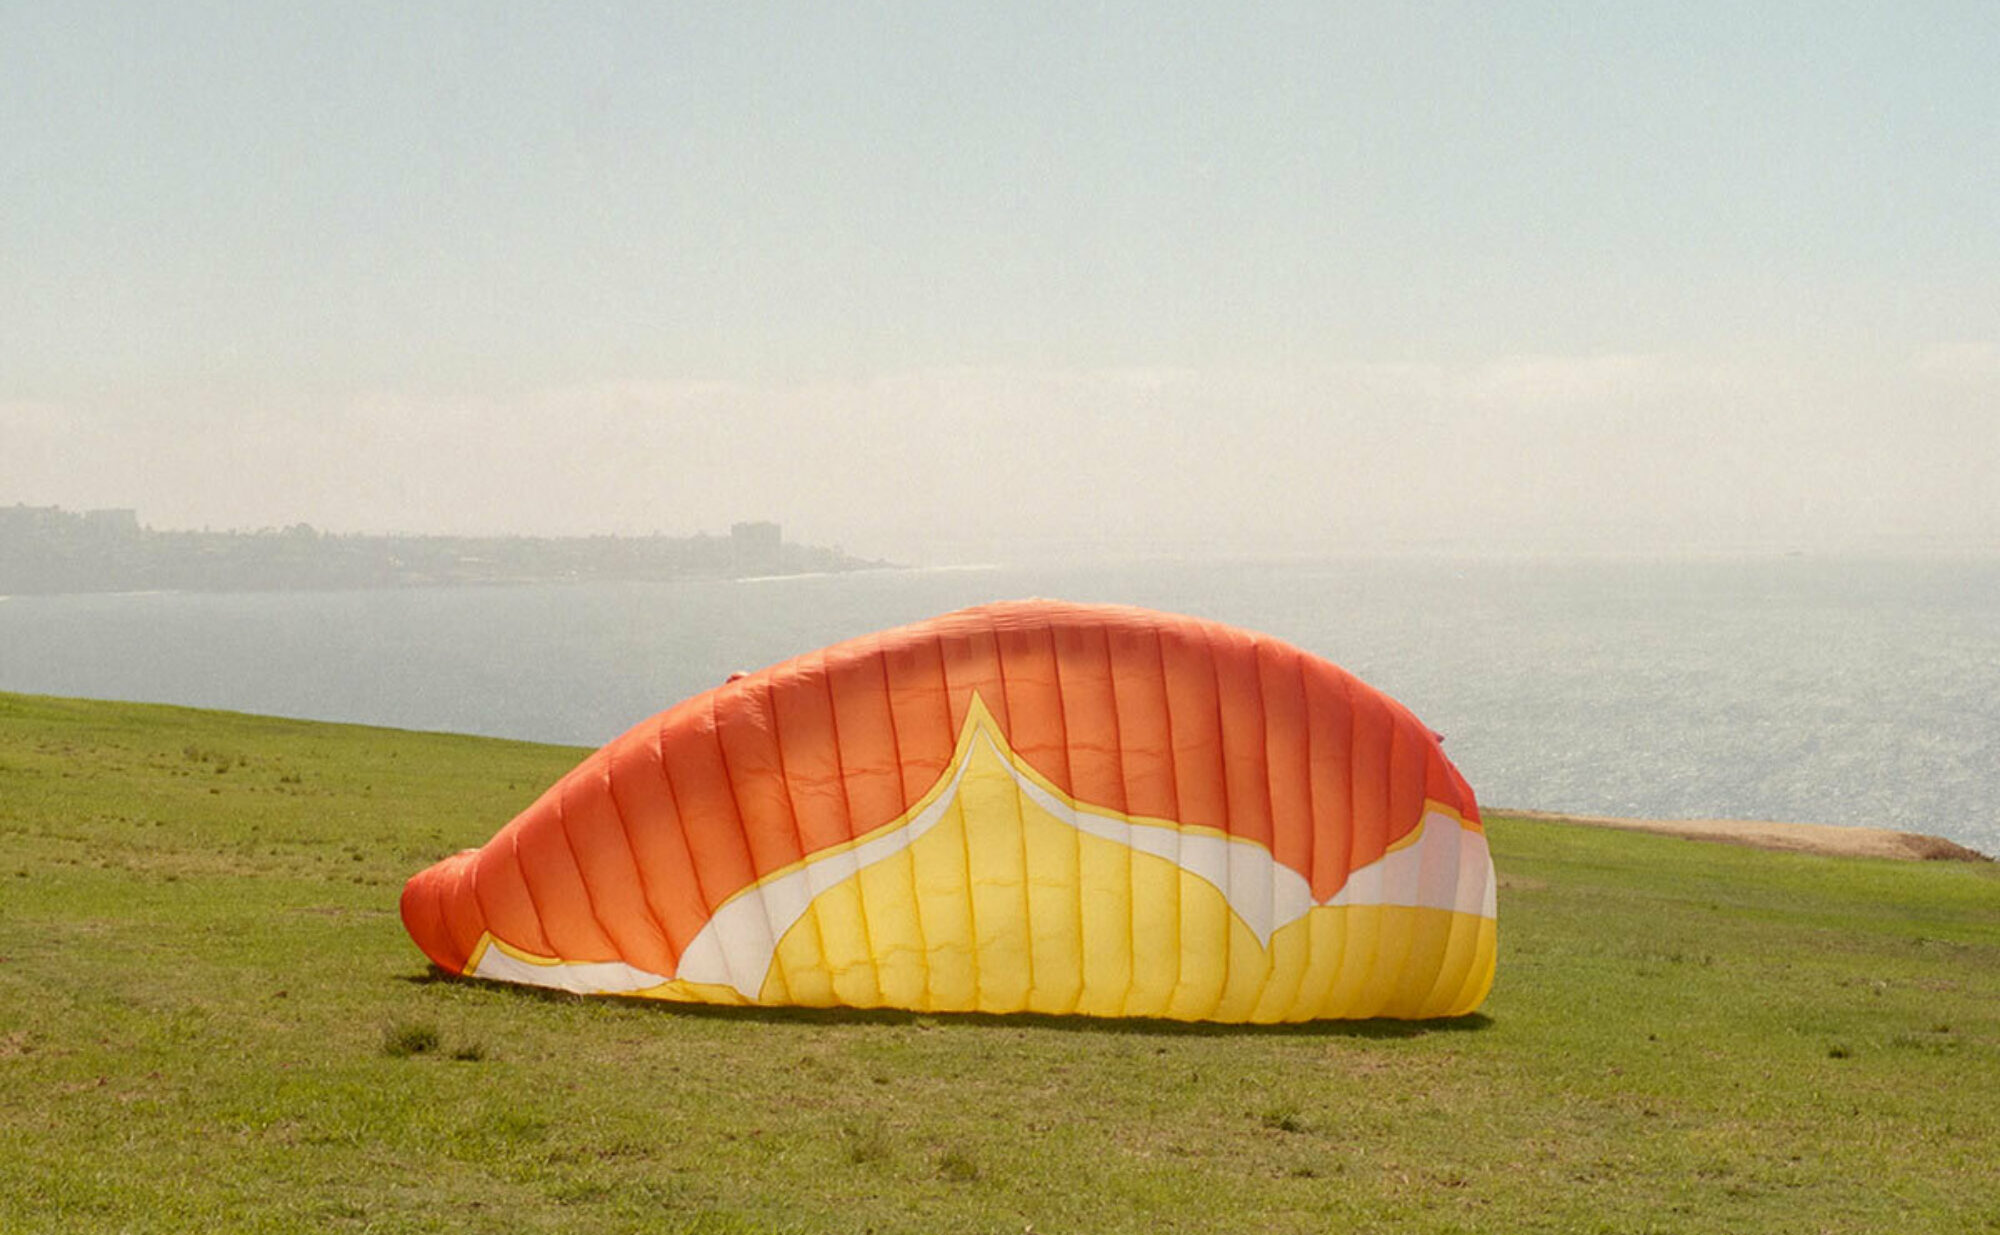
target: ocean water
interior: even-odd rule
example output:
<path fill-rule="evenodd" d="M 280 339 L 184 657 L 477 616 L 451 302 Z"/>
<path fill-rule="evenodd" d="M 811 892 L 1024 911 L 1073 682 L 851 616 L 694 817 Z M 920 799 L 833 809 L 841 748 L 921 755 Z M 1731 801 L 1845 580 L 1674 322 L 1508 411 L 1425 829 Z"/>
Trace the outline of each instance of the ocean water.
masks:
<path fill-rule="evenodd" d="M 1374 560 L 1275 564 L 1136 563 L 1112 566 L 901 571 L 786 579 L 312 593 L 16 597 L 0 602 L 0 689 L 174 703 L 594 746 L 736 669 L 752 669 L 835 640 L 987 600 L 1033 595 L 1129 603 L 1192 613 L 1272 633 L 1337 662 L 1400 699 L 1446 738 L 1446 747 L 1487 805 L 1652 817 L 1758 818 L 1890 827 L 1934 833 L 2000 855 L 2000 561 L 1775 559 L 1712 561 L 1518 561 Z"/>

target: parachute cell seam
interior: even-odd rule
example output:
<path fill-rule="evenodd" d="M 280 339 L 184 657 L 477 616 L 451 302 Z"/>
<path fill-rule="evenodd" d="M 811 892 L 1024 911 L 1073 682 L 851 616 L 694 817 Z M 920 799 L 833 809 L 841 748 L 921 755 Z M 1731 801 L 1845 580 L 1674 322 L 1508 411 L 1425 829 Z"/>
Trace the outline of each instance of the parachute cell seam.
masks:
<path fill-rule="evenodd" d="M 858 832 L 847 774 L 847 761 L 841 742 L 838 715 L 838 697 L 832 687 L 831 670 L 823 651 L 820 657 L 821 681 L 825 689 L 830 727 L 847 840 L 852 842 Z M 868 916 L 864 885 L 856 878 L 854 897 L 878 1002 L 887 1002 L 883 998 L 881 964 L 881 951 L 877 947 Z"/>
<path fill-rule="evenodd" d="M 478 920 L 480 939 L 489 938 L 492 934 L 493 915 L 489 911 L 481 896 L 478 877 L 479 858 L 475 857 L 466 864 L 467 894 L 471 897 Z M 469 965 L 480 950 L 480 945 L 476 940 L 472 952 L 468 954 L 465 964 Z"/>
<path fill-rule="evenodd" d="M 1435 951 L 1436 971 L 1425 990 L 1418 1011 L 1437 1007 L 1440 993 L 1448 999 L 1463 980 L 1463 974 L 1457 982 L 1450 981 L 1455 953 L 1451 945 L 1452 936 L 1462 929 L 1463 918 L 1455 911 L 1447 921 L 1445 942 Z M 1419 726 L 1418 737 L 1423 755 L 1423 770 L 1421 774 L 1420 827 L 1427 828 L 1432 803 L 1431 784 L 1434 754 L 1443 758 L 1438 739 L 1427 726 Z M 1456 831 L 1457 844 L 1451 855 L 1454 906 L 1462 903 L 1458 890 L 1467 873 L 1464 859 L 1465 833 L 1462 824 Z M 1421 887 L 1423 871 L 1420 866 L 1419 877 Z"/>
<path fill-rule="evenodd" d="M 969 969 L 973 979 L 973 1009 L 984 1010 L 978 960 L 979 940 L 975 887 L 970 855 L 971 839 L 971 821 L 964 808 L 963 801 L 954 795 L 953 809 L 958 812 L 961 853 L 966 889 L 966 914 L 969 931 L 970 957 Z M 958 726 L 952 725 L 951 706 L 952 696 L 949 669 L 941 632 L 933 632 L 932 639 L 937 653 L 942 705 L 945 710 L 947 725 L 955 731 Z M 968 747 L 967 758 L 972 756 Z"/>
<path fill-rule="evenodd" d="M 1106 685 L 1110 700 L 1112 751 L 1117 767 L 1116 783 L 1119 813 L 1130 819 L 1130 795 L 1124 756 L 1123 729 L 1119 712 L 1115 659 L 1110 643 L 1108 624 L 1096 627 L 1096 633 L 1103 642 Z M 1120 1001 L 1120 1016 L 1128 1015 L 1138 977 L 1138 959 L 1134 865 L 1137 855 L 1133 847 L 1123 846 L 1126 869 L 1126 945 L 1129 962 L 1126 989 Z"/>
<path fill-rule="evenodd" d="M 486 916 L 478 901 L 476 887 L 477 859 L 470 858 L 460 865 L 451 889 L 449 904 L 441 900 L 440 906 L 445 918 L 449 938 L 455 947 L 464 948 L 459 972 L 463 973 L 488 933 Z M 470 942 L 463 939 L 464 916 L 470 916 L 472 926 Z M 465 915 L 454 912 L 464 906 Z"/>
<path fill-rule="evenodd" d="M 1390 729 L 1389 739 L 1382 747 L 1380 777 L 1370 782 L 1382 786 L 1383 800 L 1379 803 L 1383 853 L 1387 853 L 1390 802 L 1394 799 L 1390 778 L 1393 766 L 1394 721 L 1371 693 L 1362 695 L 1371 707 L 1370 717 L 1382 717 Z M 1372 947 L 1367 956 L 1357 994 L 1357 1011 L 1370 1016 L 1379 1014 L 1381 999 L 1371 998 L 1382 959 L 1382 934 L 1378 915 L 1378 923 L 1372 934 Z M 1349 868 L 1351 873 L 1360 866 L 1359 862 L 1351 856 Z M 1358 756 L 1362 744 L 1355 741 L 1353 748 Z M 1370 858 L 1371 863 L 1380 859 L 1381 854 Z M 1353 835 L 1358 838 L 1360 830 L 1356 828 Z M 1350 783 L 1355 783 L 1351 774 Z"/>
<path fill-rule="evenodd" d="M 1082 998 L 1088 979 L 1086 960 L 1089 954 L 1084 907 L 1084 891 L 1082 833 L 1078 827 L 1065 828 L 1072 850 L 1072 868 L 1076 874 L 1071 883 L 1076 904 L 1075 919 L 1078 925 L 1078 983 L 1061 1012 L 1073 1012 Z M 1073 803 L 1079 798 L 1069 743 L 1066 702 L 1062 687 L 1062 658 L 1052 621 L 1044 620 L 1042 628 L 1048 643 L 1052 666 L 1060 749 L 1063 761 L 1064 784 Z"/>
<path fill-rule="evenodd" d="M 1428 795 L 1428 744 L 1431 740 L 1428 728 L 1421 726 L 1411 714 L 1398 716 L 1397 739 L 1405 748 L 1414 743 L 1418 744 L 1419 769 L 1416 773 L 1416 822 L 1413 829 L 1420 843 L 1427 828 L 1430 802 Z M 1398 964 L 1398 972 L 1405 975 L 1406 981 L 1412 965 L 1424 963 L 1415 958 L 1415 941 L 1412 934 L 1406 935 L 1403 947 L 1404 959 Z M 1422 856 L 1416 868 L 1417 887 L 1421 890 L 1427 865 L 1439 851 L 1434 847 L 1421 849 Z M 1431 985 L 1435 985 L 1441 977 L 1446 954 L 1440 950 L 1428 955 L 1438 968 L 1431 976 Z M 1461 846 L 1463 829 L 1459 828 L 1455 835 Z M 1455 874 L 1457 849 L 1453 858 Z"/>
<path fill-rule="evenodd" d="M 1390 713 L 1390 739 L 1388 745 L 1388 765 L 1384 780 L 1388 790 L 1390 807 L 1385 832 L 1385 845 L 1395 843 L 1387 834 L 1402 822 L 1395 808 L 1399 783 L 1396 776 L 1399 764 L 1397 753 L 1399 746 L 1408 741 L 1401 719 L 1392 709 Z M 1404 938 L 1403 949 L 1405 956 L 1403 963 L 1388 967 L 1394 979 L 1381 1006 L 1375 1011 L 1394 1011 L 1393 1005 L 1399 1001 L 1409 977 L 1407 932 L 1398 931 L 1397 935 Z M 1420 848 L 1417 854 L 1416 873 L 1420 879 L 1423 852 Z M 1422 802 L 1420 794 L 1416 829 L 1422 829 Z M 1386 950 L 1378 944 L 1378 967 Z"/>
<path fill-rule="evenodd" d="M 1205 623 L 1200 629 L 1207 650 L 1211 679 L 1215 687 L 1214 701 L 1216 720 L 1216 770 L 1223 797 L 1222 831 L 1225 838 L 1223 849 L 1223 903 L 1232 908 L 1235 891 L 1236 837 L 1234 806 L 1230 788 L 1229 748 L 1220 659 L 1213 633 Z M 1212 1017 L 1226 997 L 1231 981 L 1234 930 L 1226 913 L 1223 920 L 1221 982 L 1217 989 L 1215 1003 L 1206 1010 L 1205 1017 Z"/>
<path fill-rule="evenodd" d="M 665 756 L 663 727 L 659 739 L 660 761 L 662 776 L 680 826 L 683 844 L 688 851 L 690 868 L 708 913 L 701 929 L 705 930 L 726 899 L 713 896 L 701 876 L 703 861 L 697 856 L 690 838 L 691 821 L 679 801 L 677 789 Z M 728 948 L 720 948 L 724 971 L 728 977 L 730 985 L 739 991 L 744 989 L 744 976 L 738 973 Z M 699 929 L 690 942 L 700 934 Z M 677 961 L 676 974 L 680 970 Z"/>
<path fill-rule="evenodd" d="M 623 949 L 599 912 L 590 888 L 590 881 L 586 878 L 568 823 L 569 814 L 563 806 L 568 790 L 556 798 L 555 822 L 557 830 L 563 839 L 583 895 L 584 903 L 604 942 L 621 960 L 625 959 Z"/>
<path fill-rule="evenodd" d="M 431 926 L 425 933 L 444 941 L 454 952 L 458 949 L 444 912 L 443 876 L 433 871 L 422 873 L 421 881 L 415 884 L 415 898 L 421 915 Z M 410 932 L 433 964 L 437 964 L 412 924 Z M 402 904 L 407 907 L 413 897 L 407 885 Z M 405 916 L 407 923 L 409 916 L 406 909 Z"/>
<path fill-rule="evenodd" d="M 527 867 L 519 857 L 519 830 L 509 837 L 507 851 L 509 859 L 513 864 L 535 920 L 542 947 L 535 950 L 542 954 L 552 956 L 557 954 L 557 950 L 548 932 L 547 921 L 527 875 Z"/>
<path fill-rule="evenodd" d="M 1346 862 L 1341 874 L 1341 886 L 1343 890 L 1356 868 L 1356 848 L 1360 831 L 1355 798 L 1355 776 L 1360 744 L 1356 734 L 1361 722 L 1351 679 L 1344 674 L 1335 679 L 1341 688 L 1337 705 L 1345 709 L 1349 739 L 1341 756 L 1346 768 L 1346 775 L 1341 786 L 1343 812 L 1346 822 Z M 1334 981 L 1329 991 L 1342 989 L 1356 948 L 1355 932 L 1350 929 L 1340 932 L 1341 946 Z"/>
<path fill-rule="evenodd" d="M 712 692 L 709 697 L 709 735 L 714 745 L 736 818 L 736 835 L 742 847 L 752 878 L 745 888 L 744 895 L 756 897 L 772 946 L 771 957 L 758 988 L 760 1003 L 763 985 L 775 974 L 784 990 L 780 1002 L 790 1003 L 790 985 L 779 958 L 778 945 L 780 937 L 760 885 L 755 851 L 750 842 L 748 820 L 737 787 L 737 779 L 730 764 L 726 747 L 722 742 L 716 695 Z"/>
<path fill-rule="evenodd" d="M 801 863 L 808 854 L 784 752 L 784 745 L 774 687 L 767 676 L 764 683 L 765 703 L 769 712 L 771 740 L 778 764 L 778 775 Z M 827 974 L 830 988 L 834 977 L 832 962 L 826 947 L 824 925 L 817 902 L 819 897 L 812 895 L 808 887 L 805 911 L 787 930 L 795 929 L 799 919 L 809 920 L 821 962 Z M 781 939 L 773 937 L 773 965 L 777 964 Z M 820 682 L 824 686 L 824 659 Z M 827 705 L 831 708 L 830 694 Z"/>
<path fill-rule="evenodd" d="M 1379 920 L 1372 934 L 1374 946 L 1362 960 L 1360 983 L 1356 983 L 1356 1009 L 1366 1009 L 1372 1015 L 1374 1009 L 1368 1000 L 1368 993 L 1374 984 L 1374 977 L 1382 959 L 1382 927 Z M 1382 775 L 1370 783 L 1381 785 L 1384 799 L 1380 805 L 1384 851 L 1388 851 L 1388 806 L 1388 743 L 1384 743 Z M 1354 845 L 1360 844 L 1360 819 L 1356 818 L 1356 825 L 1348 838 L 1348 872 L 1351 876 L 1360 867 L 1360 855 L 1354 852 Z M 1360 782 L 1360 769 L 1354 766 L 1354 759 L 1358 759 L 1363 744 L 1355 740 L 1351 747 L 1353 752 L 1348 759 L 1348 784 L 1350 788 Z M 1370 719 L 1379 714 L 1374 709 L 1374 696 L 1350 688 L 1350 693 L 1356 693 L 1359 701 L 1366 701 L 1370 707 Z M 1360 715 L 1356 715 L 1353 724 L 1360 728 Z"/>
<path fill-rule="evenodd" d="M 1265 656 L 1263 643 L 1253 634 L 1251 641 L 1253 676 L 1255 683 L 1262 732 L 1261 760 L 1264 819 L 1267 830 L 1266 843 L 1271 851 L 1271 865 L 1269 871 L 1269 903 L 1272 907 L 1272 919 L 1275 924 L 1280 870 L 1277 812 L 1273 787 L 1275 780 L 1272 757 L 1273 719 L 1264 685 Z M 1278 972 L 1273 956 L 1267 960 L 1256 1000 L 1260 1002 Z"/>
<path fill-rule="evenodd" d="M 620 835 L 631 863 L 634 877 L 647 918 L 657 934 L 664 951 L 673 955 L 676 968 L 678 964 L 678 950 L 674 948 L 664 920 L 659 913 L 631 832 L 631 823 L 620 805 L 613 778 L 616 760 L 606 755 L 603 782 L 605 800 L 618 822 Z"/>
<path fill-rule="evenodd" d="M 467 861 L 449 869 L 449 886 L 444 876 L 433 876 L 425 879 L 423 887 L 428 891 L 439 937 L 452 952 L 469 958 L 469 952 L 462 952 L 452 923 L 447 913 L 447 892 L 455 902 L 461 891 L 466 871 L 471 864 Z M 462 959 L 459 964 L 462 970 L 464 963 Z"/>
<path fill-rule="evenodd" d="M 1459 972 L 1455 981 L 1451 981 L 1455 951 L 1452 946 L 1452 937 L 1464 929 L 1465 916 L 1455 910 L 1448 919 L 1444 944 L 1437 951 L 1437 972 L 1425 992 L 1419 1012 L 1439 1006 L 1441 996 L 1448 1000 L 1455 1000 L 1456 991 L 1463 986 L 1464 974 Z M 1453 908 L 1464 902 L 1458 891 L 1467 873 L 1464 858 L 1465 833 L 1462 827 L 1457 830 L 1457 846 L 1453 853 Z M 1429 827 L 1427 809 L 1425 826 Z"/>
<path fill-rule="evenodd" d="M 1304 657 L 1294 654 L 1292 662 L 1298 682 L 1301 713 L 1301 740 L 1303 744 L 1306 794 L 1305 871 L 1313 904 L 1320 903 L 1317 875 L 1321 835 L 1320 820 L 1319 768 L 1315 756 L 1312 695 Z"/>
<path fill-rule="evenodd" d="M 1010 769 L 1011 796 L 1015 807 L 1020 854 L 1022 918 L 1024 924 L 1027 988 L 1024 998 L 1024 1007 L 1032 1006 L 1036 988 L 1034 962 L 1034 927 L 1027 839 L 1027 816 L 1022 800 L 1023 791 L 1018 773 Z M 999 679 L 1001 699 L 1010 720 L 1016 713 L 1008 694 L 1004 655 L 996 627 L 989 623 L 989 632 L 992 639 L 995 668 Z M 1007 744 L 1010 751 L 1015 749 L 1015 740 L 1008 734 Z"/>
<path fill-rule="evenodd" d="M 907 814 L 912 804 L 904 764 L 904 752 L 895 715 L 895 697 L 891 682 L 891 662 L 879 636 L 873 646 L 873 655 L 880 671 L 885 712 L 888 719 L 899 793 L 899 807 Z M 912 853 L 911 860 L 903 865 L 909 870 L 911 912 L 923 961 L 920 969 L 923 979 L 922 1007 L 935 1006 L 930 974 L 930 944 L 924 929 L 916 876 L 915 859 Z"/>
<path fill-rule="evenodd" d="M 1490 990 L 1493 982 L 1495 965 L 1479 963 L 1486 953 L 1482 945 L 1483 934 L 1489 929 L 1493 931 L 1493 955 L 1497 960 L 1498 944 L 1498 923 L 1496 917 L 1489 926 L 1483 923 L 1477 926 L 1472 946 L 1473 954 L 1468 964 L 1468 971 L 1452 1010 L 1461 1015 L 1468 1013 L 1482 1001 Z"/>
<path fill-rule="evenodd" d="M 668 768 L 664 748 L 665 724 L 656 729 L 653 744 L 655 762 L 673 814 L 673 827 L 665 830 L 671 833 L 687 860 L 687 870 L 707 916 L 687 942 L 691 943 L 712 917 L 718 903 L 704 884 L 699 863 L 688 840 L 688 821 L 681 808 L 671 774 Z M 677 976 L 686 945 L 676 944 L 675 972 Z M 736 976 L 732 973 L 730 977 L 733 985 Z"/>
<path fill-rule="evenodd" d="M 1268 902 L 1275 922 L 1280 864 L 1278 857 L 1277 824 L 1272 792 L 1271 742 L 1272 718 L 1263 683 L 1263 662 L 1262 645 L 1254 634 L 1250 637 L 1250 663 L 1255 702 L 1255 714 L 1259 720 L 1261 742 L 1258 751 L 1261 776 L 1253 781 L 1262 788 L 1263 819 L 1266 830 L 1265 844 L 1270 855 L 1268 872 Z M 1275 975 L 1276 967 L 1267 957 L 1251 1009 L 1260 1001 Z"/>
<path fill-rule="evenodd" d="M 1318 854 L 1321 840 L 1320 795 L 1315 789 L 1321 774 L 1315 756 L 1312 697 L 1304 657 L 1294 653 L 1293 662 L 1299 681 L 1306 777 L 1307 848 L 1305 861 L 1310 905 L 1308 912 L 1319 904 L 1318 891 L 1314 882 L 1318 869 Z M 1309 925 L 1303 933 L 1304 958 L 1298 990 L 1294 991 L 1292 1013 L 1306 1012 L 1305 1002 L 1310 996 L 1308 981 L 1313 972 L 1313 952 L 1316 933 Z"/>

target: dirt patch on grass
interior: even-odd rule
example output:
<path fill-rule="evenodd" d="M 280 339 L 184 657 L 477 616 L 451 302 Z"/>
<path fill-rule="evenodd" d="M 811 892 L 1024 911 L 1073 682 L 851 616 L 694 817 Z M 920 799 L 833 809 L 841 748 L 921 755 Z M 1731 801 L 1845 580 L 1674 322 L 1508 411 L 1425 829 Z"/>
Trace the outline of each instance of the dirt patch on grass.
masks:
<path fill-rule="evenodd" d="M 1492 808 L 1488 813 L 1498 816 L 1641 831 L 1783 851 L 1839 856 L 1928 861 L 1993 861 L 1991 857 L 1951 841 L 1926 834 L 1873 828 L 1765 821 L 1723 820 L 1652 820 Z"/>

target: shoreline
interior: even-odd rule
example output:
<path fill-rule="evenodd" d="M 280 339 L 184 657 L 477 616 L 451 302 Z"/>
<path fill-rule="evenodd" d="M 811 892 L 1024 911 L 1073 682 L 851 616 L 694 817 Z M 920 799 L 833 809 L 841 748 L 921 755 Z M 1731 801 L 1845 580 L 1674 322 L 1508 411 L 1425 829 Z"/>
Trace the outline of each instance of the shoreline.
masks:
<path fill-rule="evenodd" d="M 1700 841 L 1741 845 L 1769 850 L 1833 856 L 1915 861 L 1992 862 L 1994 857 L 1947 839 L 1927 834 L 1877 828 L 1755 820 L 1700 819 L 1656 820 L 1495 807 L 1482 809 L 1482 815 L 1653 833 Z"/>
<path fill-rule="evenodd" d="M 1993 864 L 2000 857 L 1943 837 L 1924 833 L 1872 827 L 1746 819 L 1667 819 L 1624 817 L 1487 805 L 1480 809 L 1481 816 L 1642 832 L 1685 839 L 1815 855 L 1910 861 L 1945 861 Z M 151 708 L 255 717 L 336 728 L 368 728 L 418 735 L 462 737 L 480 740 L 589 750 L 587 741 L 555 741 L 453 729 L 424 729 L 382 720 L 333 719 L 227 707 L 93 695 L 77 695 L 65 691 L 0 689 L 0 702 L 10 698 Z M 0 603 L 14 598 L 0 593 Z"/>

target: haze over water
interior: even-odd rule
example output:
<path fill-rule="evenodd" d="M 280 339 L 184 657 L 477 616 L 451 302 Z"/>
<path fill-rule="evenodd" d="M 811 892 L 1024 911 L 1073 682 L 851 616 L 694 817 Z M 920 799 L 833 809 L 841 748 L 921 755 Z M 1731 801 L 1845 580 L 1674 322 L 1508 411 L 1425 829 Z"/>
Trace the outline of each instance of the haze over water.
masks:
<path fill-rule="evenodd" d="M 467 588 L 340 593 L 19 597 L 0 605 L 0 689 L 168 701 L 292 715 L 593 745 L 724 678 L 843 638 L 985 600 L 1037 594 L 1186 611 L 1269 632 L 1331 659 L 1399 698 L 1447 738 L 1446 748 L 1487 805 L 1652 817 L 1765 818 L 1920 830 L 1997 854 L 2000 850 L 2000 562 L 1780 558 L 1730 561 L 1537 561 L 1363 560 L 1195 566 L 1167 563 L 860 574 L 762 581 Z"/>
<path fill-rule="evenodd" d="M 1201 553 L 1931 551 L 2000 553 L 2000 229 L 1993 226 L 2000 126 L 2000 7 L 1981 1 L 1845 6 L 1705 0 L 1588 6 L 1346 4 L 1009 6 L 525 3 L 331 6 L 0 4 L 0 504 L 136 508 L 151 526 L 524 535 L 682 534 L 774 519 L 797 541 L 912 563 Z"/>

